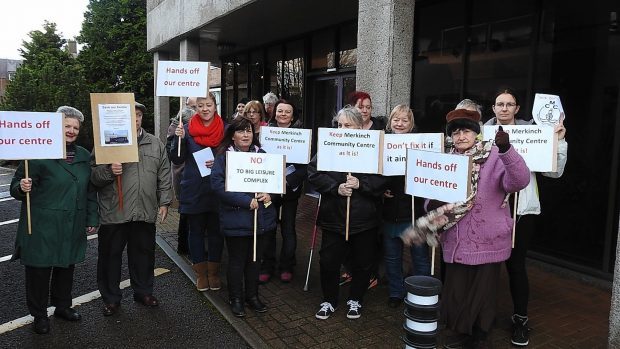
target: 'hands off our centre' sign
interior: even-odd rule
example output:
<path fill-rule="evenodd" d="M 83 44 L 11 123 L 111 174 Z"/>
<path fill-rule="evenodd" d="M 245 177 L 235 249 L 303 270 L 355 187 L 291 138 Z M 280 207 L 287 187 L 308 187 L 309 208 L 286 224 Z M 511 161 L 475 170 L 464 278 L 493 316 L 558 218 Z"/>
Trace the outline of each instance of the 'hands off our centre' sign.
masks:
<path fill-rule="evenodd" d="M 557 136 L 555 135 L 553 127 L 536 125 L 502 125 L 504 131 L 509 134 L 510 142 L 515 149 L 524 159 L 531 172 L 553 172 L 557 171 Z M 490 140 L 494 138 L 499 125 L 489 125 L 483 127 L 483 139 Z"/>
<path fill-rule="evenodd" d="M 173 96 L 206 97 L 208 93 L 208 74 L 209 66 L 208 62 L 188 61 L 158 61 L 157 73 L 156 96 Z"/>
<path fill-rule="evenodd" d="M 382 167 L 380 162 L 382 150 L 383 131 L 375 130 L 320 128 L 318 130 L 317 155 L 317 170 L 322 171 L 349 172 L 360 173 L 380 174 Z"/>
<path fill-rule="evenodd" d="M 285 164 L 284 155 L 278 154 L 257 153 L 226 151 L 226 171 L 225 190 L 231 192 L 240 192 L 281 194 L 285 194 Z"/>
<path fill-rule="evenodd" d="M 0 111 L 0 159 L 11 160 L 50 159 L 58 159 L 65 158 L 64 122 L 62 113 Z"/>
<path fill-rule="evenodd" d="M 385 134 L 383 144 L 383 169 L 382 174 L 388 176 L 405 175 L 406 171 L 406 163 L 407 149 L 415 149 L 436 152 L 443 152 L 443 141 L 444 137 L 442 133 L 408 133 L 406 134 Z"/>
<path fill-rule="evenodd" d="M 268 153 L 285 155 L 285 160 L 287 163 L 308 164 L 310 160 L 312 130 L 308 129 L 289 128 L 277 127 L 270 127 L 262 126 L 260 134 L 260 143 L 262 148 Z"/>

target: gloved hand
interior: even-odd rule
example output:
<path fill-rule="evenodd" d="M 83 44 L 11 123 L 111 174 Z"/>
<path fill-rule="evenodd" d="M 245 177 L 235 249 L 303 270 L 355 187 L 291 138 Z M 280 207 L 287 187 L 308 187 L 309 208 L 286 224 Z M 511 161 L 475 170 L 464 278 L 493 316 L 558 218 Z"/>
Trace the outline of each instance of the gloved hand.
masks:
<path fill-rule="evenodd" d="M 495 144 L 498 148 L 499 149 L 499 153 L 505 153 L 510 148 L 509 135 L 504 131 L 503 130 L 502 126 L 499 126 L 499 129 L 495 136 Z"/>

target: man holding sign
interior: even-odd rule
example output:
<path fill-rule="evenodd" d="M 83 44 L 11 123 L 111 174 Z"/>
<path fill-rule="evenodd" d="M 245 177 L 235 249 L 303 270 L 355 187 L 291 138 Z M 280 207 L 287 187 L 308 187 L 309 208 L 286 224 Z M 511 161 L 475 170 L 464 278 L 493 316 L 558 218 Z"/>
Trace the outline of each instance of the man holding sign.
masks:
<path fill-rule="evenodd" d="M 513 331 L 511 341 L 514 345 L 525 346 L 529 344 L 528 314 L 527 310 L 529 298 L 529 284 L 525 260 L 531 237 L 535 229 L 535 215 L 540 215 L 541 211 L 535 172 L 531 172 L 530 177 L 530 182 L 528 186 L 519 192 L 517 203 L 517 220 L 514 247 L 511 256 L 506 264 L 510 282 L 510 287 L 514 310 L 512 318 L 513 322 Z M 486 125 L 528 125 L 532 123 L 515 117 L 520 108 L 516 94 L 508 89 L 502 89 L 496 95 L 493 107 L 495 117 L 489 120 Z M 567 143 L 564 138 L 566 131 L 564 124 L 564 113 L 562 112 L 558 123 L 553 127 L 558 139 L 556 172 L 543 172 L 542 175 L 552 178 L 558 178 L 562 176 L 567 159 Z"/>

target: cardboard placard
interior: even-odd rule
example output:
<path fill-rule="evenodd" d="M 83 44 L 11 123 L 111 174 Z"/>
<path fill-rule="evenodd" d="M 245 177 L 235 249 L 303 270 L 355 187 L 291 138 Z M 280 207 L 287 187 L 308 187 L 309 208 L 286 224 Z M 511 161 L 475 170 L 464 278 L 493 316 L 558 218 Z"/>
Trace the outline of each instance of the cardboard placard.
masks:
<path fill-rule="evenodd" d="M 557 171 L 557 136 L 554 131 L 553 127 L 537 125 L 502 125 L 504 131 L 509 134 L 510 143 L 515 149 L 524 159 L 530 171 L 535 172 L 553 172 Z M 483 139 L 488 140 L 493 140 L 498 129 L 499 125 L 485 125 L 483 128 Z"/>
<path fill-rule="evenodd" d="M 269 193 L 272 194 L 285 194 L 286 188 L 285 165 L 285 160 L 284 155 L 280 154 L 254 153 L 246 152 L 226 151 L 226 169 L 225 190 L 232 192 Z"/>
<path fill-rule="evenodd" d="M 196 61 L 159 61 L 157 66 L 156 87 L 156 96 L 172 96 L 207 97 L 208 93 L 208 79 L 209 63 Z"/>
<path fill-rule="evenodd" d="M 317 157 L 317 170 L 322 171 L 349 172 L 356 173 L 381 174 L 382 166 L 382 153 L 384 132 L 379 130 L 342 129 L 328 128 L 318 128 Z"/>
<path fill-rule="evenodd" d="M 52 159 L 60 159 L 66 157 L 66 150 L 64 128 L 64 117 L 62 113 L 39 112 L 0 111 L 0 159 L 9 160 Z"/>
<path fill-rule="evenodd" d="M 445 202 L 455 202 L 464 201 L 470 193 L 471 169 L 471 158 L 468 156 L 408 149 L 407 152 L 407 169 L 405 187 L 405 192 L 410 195 L 433 199 Z"/>
<path fill-rule="evenodd" d="M 385 134 L 383 142 L 383 159 L 382 163 L 383 167 L 382 174 L 386 176 L 406 175 L 406 161 L 407 149 L 415 149 L 436 152 L 443 152 L 444 135 L 441 133 L 408 133 L 406 134 Z"/>
<path fill-rule="evenodd" d="M 285 155 L 286 163 L 307 164 L 310 162 L 312 133 L 311 129 L 286 128 L 278 127 L 272 127 L 262 126 L 260 134 L 260 143 L 262 148 L 268 153 Z"/>
<path fill-rule="evenodd" d="M 97 164 L 126 163 L 135 162 L 139 162 L 135 109 L 134 93 L 90 93 L 91 103 L 95 156 Z"/>

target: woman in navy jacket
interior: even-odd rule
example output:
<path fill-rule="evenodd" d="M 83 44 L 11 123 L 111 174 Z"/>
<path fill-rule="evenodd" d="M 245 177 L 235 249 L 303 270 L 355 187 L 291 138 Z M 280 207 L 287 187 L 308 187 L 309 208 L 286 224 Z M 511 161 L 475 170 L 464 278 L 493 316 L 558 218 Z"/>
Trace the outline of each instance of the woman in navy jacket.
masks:
<path fill-rule="evenodd" d="M 265 153 L 260 147 L 258 139 L 254 138 L 254 128 L 251 122 L 243 117 L 238 117 L 232 121 L 225 133 L 224 138 L 218 150 L 211 176 L 211 186 L 220 199 L 220 228 L 225 237 L 229 260 L 227 276 L 231 309 L 234 315 L 238 317 L 245 316 L 243 297 L 243 287 L 245 283 L 245 302 L 257 312 L 264 312 L 268 309 L 260 300 L 258 296 L 258 278 L 260 266 L 260 259 L 254 262 L 253 253 L 254 210 L 258 210 L 257 219 L 257 245 L 256 252 L 257 256 L 262 256 L 263 238 L 265 231 L 274 230 L 276 225 L 276 213 L 274 205 L 270 205 L 272 197 L 266 193 L 254 193 L 230 192 L 225 190 L 226 166 L 226 151 L 235 151 Z"/>

